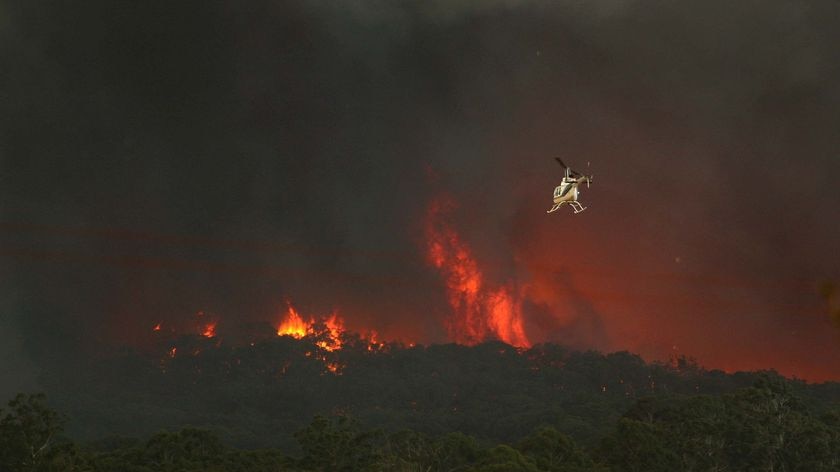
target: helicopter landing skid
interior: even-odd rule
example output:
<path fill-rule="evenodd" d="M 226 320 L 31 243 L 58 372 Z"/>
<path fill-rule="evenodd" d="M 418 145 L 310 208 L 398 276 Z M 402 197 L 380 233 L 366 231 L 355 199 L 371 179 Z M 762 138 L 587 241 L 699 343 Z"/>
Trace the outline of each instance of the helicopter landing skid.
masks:
<path fill-rule="evenodd" d="M 584 207 L 578 202 L 574 201 L 572 202 L 568 202 L 572 208 L 574 210 L 574 214 L 576 214 L 584 211 L 588 207 Z M 562 205 L 562 204 L 567 202 L 560 202 L 562 203 L 557 203 L 553 205 L 551 209 L 546 212 L 551 213 L 558 210 Z"/>
<path fill-rule="evenodd" d="M 549 211 L 548 209 L 547 213 L 551 213 L 558 210 L 563 203 L 566 203 L 564 202 L 560 202 L 562 203 L 557 203 L 553 205 L 553 206 Z"/>
<path fill-rule="evenodd" d="M 570 207 L 571 205 L 573 209 L 575 214 L 579 213 L 585 210 L 586 208 L 587 207 L 583 207 L 580 203 L 576 202 L 570 202 Z"/>

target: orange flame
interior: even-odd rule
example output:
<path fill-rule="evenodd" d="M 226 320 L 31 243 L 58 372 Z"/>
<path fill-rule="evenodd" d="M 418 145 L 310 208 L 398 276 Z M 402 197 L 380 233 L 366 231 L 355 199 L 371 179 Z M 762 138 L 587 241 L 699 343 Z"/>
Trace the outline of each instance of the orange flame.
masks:
<path fill-rule="evenodd" d="M 278 336 L 288 335 L 293 337 L 299 339 L 305 336 L 309 330 L 310 326 L 312 322 L 308 323 L 304 321 L 294 307 L 289 303 L 286 317 L 282 323 L 278 326 L 277 331 Z"/>
<path fill-rule="evenodd" d="M 317 343 L 318 346 L 328 351 L 334 351 L 341 348 L 342 343 L 340 337 L 341 333 L 344 331 L 343 324 L 343 320 L 334 312 L 330 317 L 325 320 L 324 323 L 327 329 L 327 335 L 328 339 Z"/>
<path fill-rule="evenodd" d="M 215 337 L 216 335 L 216 327 L 217 323 L 216 322 L 213 322 L 206 324 L 201 334 L 205 337 L 210 338 Z"/>
<path fill-rule="evenodd" d="M 523 319 L 521 311 L 521 302 L 515 299 L 508 288 L 503 287 L 495 291 L 488 293 L 485 306 L 489 316 L 487 321 L 489 329 L 493 332 L 503 341 L 511 345 L 522 347 L 530 347 L 530 343 L 525 333 L 523 325 Z"/>
<path fill-rule="evenodd" d="M 446 217 L 455 207 L 454 203 L 447 199 L 435 199 L 429 206 L 426 222 L 427 254 L 429 262 L 440 272 L 446 284 L 448 301 L 454 313 L 448 323 L 449 336 L 456 342 L 469 345 L 476 344 L 490 338 L 495 338 L 517 347 L 529 347 L 530 343 L 524 331 L 520 300 L 514 296 L 513 291 L 507 287 L 492 289 L 486 287 L 483 274 L 479 268 L 470 248 L 447 222 Z"/>
<path fill-rule="evenodd" d="M 372 329 L 367 337 L 368 345 L 367 350 L 372 352 L 380 350 L 384 347 L 384 343 L 378 341 L 378 333 Z"/>
<path fill-rule="evenodd" d="M 310 317 L 308 323 L 290 303 L 288 303 L 288 310 L 285 318 L 277 328 L 277 336 L 288 335 L 298 339 L 310 334 L 323 334 L 316 331 L 316 322 L 314 318 Z M 323 325 L 326 329 L 324 333 L 325 338 L 316 342 L 317 346 L 328 351 L 334 351 L 341 348 L 341 335 L 344 331 L 344 321 L 339 317 L 337 313 L 333 313 L 330 317 L 323 319 Z"/>

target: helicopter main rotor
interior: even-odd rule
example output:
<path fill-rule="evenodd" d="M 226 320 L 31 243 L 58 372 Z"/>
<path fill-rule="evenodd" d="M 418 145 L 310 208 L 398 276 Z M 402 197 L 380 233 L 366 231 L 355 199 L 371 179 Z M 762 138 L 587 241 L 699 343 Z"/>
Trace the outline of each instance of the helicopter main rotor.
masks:
<path fill-rule="evenodd" d="M 584 175 L 572 169 L 563 162 L 560 157 L 555 157 L 555 159 L 566 171 L 569 176 L 574 178 L 581 177 Z"/>

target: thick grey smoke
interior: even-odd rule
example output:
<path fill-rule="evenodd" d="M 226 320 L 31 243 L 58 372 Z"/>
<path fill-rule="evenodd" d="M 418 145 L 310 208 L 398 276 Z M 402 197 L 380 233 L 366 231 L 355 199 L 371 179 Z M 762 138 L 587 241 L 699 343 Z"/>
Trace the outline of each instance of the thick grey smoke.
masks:
<path fill-rule="evenodd" d="M 370 327 L 405 338 L 443 341 L 444 293 L 421 253 L 422 211 L 433 194 L 449 191 L 461 204 L 459 227 L 492 278 L 532 286 L 534 339 L 605 348 L 631 348 L 660 358 L 676 346 L 716 365 L 753 356 L 735 367 L 775 366 L 796 373 L 813 349 L 836 354 L 833 342 L 822 338 L 816 281 L 837 275 L 840 225 L 837 221 L 840 128 L 840 7 L 835 1 L 692 2 L 376 1 L 326 3 L 306 1 L 140 2 L 101 0 L 71 2 L 0 0 L 0 230 L 4 337 L 21 338 L 6 370 L 53 362 L 82 346 L 95 352 L 103 342 L 136 343 L 158 321 L 186 327 L 198 309 L 219 315 L 221 334 L 277 317 L 286 297 L 317 314 L 339 307 L 352 327 Z M 578 217 L 543 214 L 560 171 L 550 158 L 555 155 L 595 176 L 595 186 L 583 195 L 590 209 Z M 836 367 L 818 374 L 840 376 Z"/>

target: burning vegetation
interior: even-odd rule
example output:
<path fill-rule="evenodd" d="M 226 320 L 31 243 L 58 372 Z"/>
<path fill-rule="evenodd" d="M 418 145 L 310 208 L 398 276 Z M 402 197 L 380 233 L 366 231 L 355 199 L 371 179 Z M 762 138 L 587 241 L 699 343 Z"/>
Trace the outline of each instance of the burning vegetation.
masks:
<path fill-rule="evenodd" d="M 319 321 L 312 317 L 305 321 L 291 303 L 287 301 L 288 309 L 286 315 L 277 328 L 277 336 L 290 336 L 296 339 L 300 339 L 308 335 L 312 335 L 323 334 L 323 338 L 316 343 L 321 348 L 331 352 L 341 348 L 341 335 L 344 331 L 344 321 L 334 312 L 328 317 L 323 318 Z"/>
<path fill-rule="evenodd" d="M 204 326 L 204 328 L 201 333 L 203 337 L 212 338 L 216 336 L 216 322 L 210 322 Z"/>
<path fill-rule="evenodd" d="M 472 346 L 488 341 L 500 341 L 519 349 L 530 348 L 532 344 L 525 332 L 522 308 L 522 298 L 513 284 L 495 285 L 487 278 L 471 248 L 448 220 L 456 205 L 450 198 L 437 198 L 429 205 L 425 222 L 426 258 L 442 277 L 451 313 L 445 321 L 450 340 L 458 344 Z M 390 343 L 382 342 L 377 331 L 370 329 L 363 330 L 364 334 L 349 334 L 345 328 L 345 321 L 336 310 L 327 315 L 317 316 L 304 314 L 287 299 L 285 310 L 276 322 L 274 332 L 277 337 L 308 341 L 313 348 L 304 352 L 306 357 L 320 361 L 329 373 L 340 374 L 344 364 L 338 359 L 349 338 L 368 352 L 383 351 Z M 196 311 L 195 316 L 196 334 L 214 342 L 217 346 L 222 342 L 217 335 L 219 318 L 204 311 Z M 201 346 L 184 347 L 171 344 L 167 346 L 167 358 L 172 359 L 182 355 L 197 355 L 203 350 Z M 152 331 L 171 340 L 177 338 L 176 330 L 168 325 L 164 331 L 160 322 L 153 326 Z M 256 340 L 252 339 L 249 345 L 254 346 Z"/>
<path fill-rule="evenodd" d="M 446 198 L 440 198 L 431 202 L 427 211 L 426 226 L 427 258 L 444 279 L 448 300 L 453 312 L 447 324 L 450 338 L 457 343 L 472 345 L 488 340 L 497 339 L 516 347 L 529 347 L 531 344 L 524 330 L 521 301 L 512 285 L 493 287 L 487 281 L 472 251 L 448 220 L 448 215 L 455 209 L 455 202 Z"/>
<path fill-rule="evenodd" d="M 325 317 L 303 316 L 291 302 L 287 302 L 287 309 L 274 330 L 277 338 L 289 338 L 299 342 L 307 348 L 301 352 L 303 357 L 320 362 L 325 372 L 340 375 L 344 364 L 341 360 L 340 350 L 349 342 L 356 348 L 360 347 L 367 352 L 377 352 L 386 349 L 386 343 L 379 341 L 377 332 L 370 330 L 367 335 L 346 332 L 344 321 L 336 311 Z M 174 329 L 163 331 L 159 322 L 151 330 L 166 344 L 166 355 L 160 364 L 161 371 L 166 372 L 170 361 L 181 356 L 196 357 L 209 348 L 219 348 L 222 342 L 216 334 L 217 320 L 206 321 L 207 314 L 199 310 L 195 315 L 199 320 L 197 335 L 178 335 Z M 249 346 L 253 348 L 266 339 L 259 339 L 250 341 Z M 281 370 L 283 375 L 290 366 L 290 362 L 285 362 Z"/>
<path fill-rule="evenodd" d="M 324 343 L 333 335 L 324 320 L 317 321 L 293 308 L 286 308 L 277 325 L 268 327 L 265 337 L 240 346 L 193 332 L 171 340 L 165 328 L 153 335 L 164 341 L 155 353 L 123 352 L 121 357 L 91 364 L 85 377 L 69 376 L 55 383 L 61 395 L 88 399 L 92 378 L 98 391 L 109 392 L 100 403 L 80 402 L 76 416 L 96 417 L 84 408 L 109 411 L 111 417 L 119 417 L 124 432 L 136 434 L 136 411 L 148 412 L 147 425 L 154 430 L 183 423 L 216 425 L 220 423 L 256 446 L 286 444 L 293 439 L 289 432 L 301 427 L 315 415 L 344 412 L 394 432 L 409 427 L 422 428 L 423 433 L 442 434 L 455 430 L 497 440 L 510 437 L 511 431 L 526 431 L 544 424 L 547 419 L 589 446 L 598 441 L 601 434 L 614 430 L 614 422 L 637 402 L 646 409 L 654 397 L 670 403 L 677 396 L 704 395 L 698 402 L 768 379 L 805 395 L 810 405 L 821 405 L 814 415 L 827 413 L 840 397 L 840 384 L 809 385 L 797 380 L 785 380 L 772 372 L 734 373 L 706 370 L 690 358 L 676 357 L 667 363 L 647 363 L 638 356 L 625 352 L 606 354 L 572 351 L 555 344 L 537 344 L 529 348 L 518 348 L 499 341 L 488 341 L 469 346 L 460 344 L 406 345 L 398 343 L 382 344 L 347 330 L 339 331 L 340 346 L 330 351 Z M 307 323 L 303 335 L 277 334 L 277 327 L 286 325 L 292 313 Z M 165 407 L 152 400 L 166 397 Z M 173 418 L 173 407 L 182 413 Z"/>
<path fill-rule="evenodd" d="M 313 338 L 315 347 L 320 351 L 315 354 L 315 358 L 323 362 L 328 371 L 334 374 L 340 374 L 341 364 L 329 359 L 327 353 L 332 353 L 342 348 L 342 336 L 344 332 L 344 321 L 334 312 L 328 317 L 317 320 L 312 316 L 306 322 L 290 302 L 287 302 L 288 308 L 285 318 L 281 322 L 276 331 L 278 336 L 290 336 L 296 339 L 301 339 L 308 336 Z M 307 351 L 306 356 L 312 356 L 312 351 Z"/>

